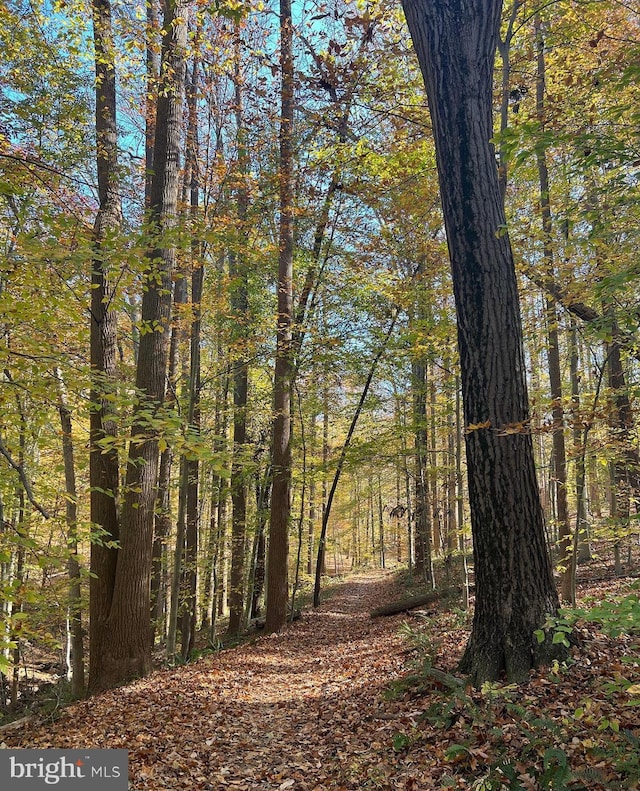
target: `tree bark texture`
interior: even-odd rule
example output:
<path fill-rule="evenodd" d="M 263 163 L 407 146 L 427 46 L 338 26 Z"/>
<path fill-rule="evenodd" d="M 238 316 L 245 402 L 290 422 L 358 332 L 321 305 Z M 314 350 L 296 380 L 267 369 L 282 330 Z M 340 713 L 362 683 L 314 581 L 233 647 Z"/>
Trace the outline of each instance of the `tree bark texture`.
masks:
<path fill-rule="evenodd" d="M 426 362 L 422 360 L 413 360 L 412 366 L 413 413 L 415 460 L 415 501 L 414 505 L 415 523 L 415 571 L 426 581 L 433 582 L 431 520 L 431 512 L 427 452 L 426 368 Z"/>
<path fill-rule="evenodd" d="M 580 396 L 580 386 L 577 330 L 575 321 L 572 317 L 571 323 L 570 342 L 570 375 L 572 396 L 571 401 L 571 408 L 573 415 L 573 453 L 575 460 L 575 481 L 576 515 L 574 542 L 574 563 L 582 563 L 591 560 L 591 553 L 589 539 L 589 526 L 587 514 L 586 470 L 585 455 L 588 429 L 583 430 L 579 422 Z M 572 598 L 575 598 L 575 589 L 572 593 Z M 575 587 L 575 574 L 573 582 Z"/>
<path fill-rule="evenodd" d="M 476 599 L 472 634 L 461 665 L 475 684 L 505 676 L 510 680 L 522 680 L 530 669 L 549 657 L 549 639 L 539 646 L 533 634 L 556 609 L 558 604 L 547 547 L 528 424 L 529 420 L 519 301 L 511 248 L 506 230 L 494 148 L 490 142 L 493 134 L 492 113 L 493 66 L 501 14 L 501 0 L 443 0 L 437 4 L 420 0 L 404 0 L 404 9 L 423 74 L 430 107 L 456 303 L 466 438 L 466 451 L 474 549 Z"/>
<path fill-rule="evenodd" d="M 554 298 L 547 294 L 545 302 L 545 310 L 547 325 L 547 354 L 552 405 L 553 433 L 552 437 L 557 509 L 556 517 L 561 578 L 560 596 L 563 600 L 572 603 L 573 581 L 575 570 L 572 536 L 570 526 L 567 493 L 567 465 L 564 426 L 564 414 L 557 307 Z M 553 223 L 551 207 L 549 175 L 547 165 L 545 143 L 538 143 L 536 154 L 540 192 L 540 209 L 543 233 L 543 253 L 546 271 L 550 280 L 555 280 L 554 252 L 552 239 Z M 535 39 L 537 56 L 536 92 L 536 109 L 541 132 L 545 130 L 545 94 L 546 72 L 544 49 L 545 45 L 540 14 L 534 16 Z"/>
<path fill-rule="evenodd" d="M 602 313 L 610 318 L 612 330 L 612 341 L 606 345 L 608 366 L 608 383 L 611 394 L 609 406 L 611 438 L 614 444 L 616 456 L 610 464 L 612 485 L 610 516 L 614 523 L 614 544 L 615 572 L 619 577 L 622 573 L 620 549 L 622 539 L 628 533 L 632 495 L 638 491 L 637 477 L 638 473 L 638 455 L 631 439 L 633 428 L 633 412 L 626 385 L 617 325 L 613 311 L 609 306 L 605 306 Z"/>
<path fill-rule="evenodd" d="M 187 477 L 186 508 L 185 561 L 183 572 L 184 601 L 182 610 L 181 637 L 183 658 L 187 659 L 194 647 L 196 635 L 197 605 L 199 510 L 199 493 L 200 465 L 198 457 L 186 459 Z M 200 352 L 202 280 L 203 272 L 199 266 L 192 276 L 193 317 L 191 331 L 191 363 L 189 417 L 189 425 L 195 436 L 199 436 L 201 427 L 200 408 L 201 375 L 200 364 Z"/>
<path fill-rule="evenodd" d="M 152 184 L 157 96 L 156 97 L 160 66 L 158 50 L 158 45 L 160 38 L 160 25 L 158 11 L 158 0 L 147 0 L 146 7 L 146 80 L 145 117 L 145 202 L 147 209 L 150 205 Z"/>
<path fill-rule="evenodd" d="M 242 49 L 241 28 L 237 24 L 234 43 L 234 85 L 237 134 L 238 186 L 236 199 L 237 209 L 238 239 L 237 249 L 230 254 L 229 265 L 231 284 L 231 305 L 234 317 L 234 336 L 235 358 L 233 362 L 233 457 L 231 482 L 232 514 L 232 538 L 228 634 L 237 635 L 242 631 L 245 606 L 245 558 L 247 503 L 247 478 L 245 470 L 245 457 L 247 437 L 247 408 L 249 373 L 248 345 L 250 332 L 248 302 L 248 263 L 245 251 L 249 249 L 247 217 L 249 205 L 249 195 L 247 184 L 249 163 L 246 138 L 247 134 L 244 116 L 243 76 L 241 55 Z"/>
<path fill-rule="evenodd" d="M 274 378 L 274 407 L 272 465 L 273 471 L 267 567 L 267 587 L 266 632 L 274 632 L 283 628 L 286 622 L 288 594 L 288 535 L 290 515 L 291 463 L 291 395 L 293 372 L 292 344 L 293 296 L 292 292 L 294 237 L 294 161 L 293 138 L 294 101 L 293 30 L 291 12 L 291 0 L 280 0 L 280 19 L 281 113 L 279 179 L 280 206 L 277 344 Z"/>
<path fill-rule="evenodd" d="M 181 622 L 181 646 L 183 659 L 188 659 L 195 645 L 197 613 L 199 506 L 200 461 L 195 454 L 186 459 L 187 477 L 186 508 L 185 561 L 183 572 L 184 599 Z M 187 417 L 188 429 L 197 439 L 201 432 L 201 352 L 202 298 L 204 278 L 203 266 L 199 262 L 201 250 L 201 241 L 195 236 L 191 242 L 192 256 L 191 293 L 191 319 L 189 337 L 189 351 L 188 413 Z M 197 117 L 197 96 L 200 68 L 199 56 L 194 55 L 187 97 L 188 119 L 185 184 L 189 186 L 190 215 L 195 224 L 198 215 L 200 194 L 200 176 L 198 162 L 199 139 Z M 200 38 L 200 27 L 198 22 L 194 36 L 196 49 Z"/>
<path fill-rule="evenodd" d="M 166 236 L 175 223 L 179 185 L 181 128 L 184 93 L 185 53 L 187 41 L 187 8 L 181 1 L 166 4 L 162 51 L 163 81 L 158 97 L 150 219 L 151 242 L 146 283 L 142 304 L 142 328 L 136 378 L 138 398 L 132 428 L 120 526 L 120 543 L 112 599 L 106 626 L 107 639 L 102 647 L 99 670 L 92 679 L 91 689 L 95 692 L 146 674 L 151 669 L 150 634 L 150 586 L 154 507 L 157 489 L 158 455 L 157 429 L 152 425 L 158 409 L 163 403 L 175 251 Z"/>
<path fill-rule="evenodd" d="M 57 372 L 60 383 L 60 396 L 59 413 L 61 424 L 66 496 L 66 515 L 68 554 L 67 564 L 69 579 L 69 611 L 71 654 L 71 691 L 73 699 L 79 699 L 84 696 L 85 686 L 84 654 L 82 616 L 81 575 L 78 548 L 77 513 L 77 494 L 71 413 L 66 403 L 66 397 L 62 380 Z"/>
<path fill-rule="evenodd" d="M 115 268 L 110 262 L 111 253 L 121 222 L 121 213 L 119 193 L 116 118 L 116 86 L 110 0 L 94 0 L 92 7 L 95 57 L 96 89 L 96 149 L 99 207 L 94 226 L 94 259 L 92 263 L 90 322 L 91 405 L 90 418 L 90 516 L 94 534 L 91 546 L 90 613 L 90 688 L 94 678 L 100 675 L 105 635 L 105 627 L 111 605 L 118 551 L 115 544 L 119 539 L 117 503 L 119 484 L 119 463 L 117 449 L 101 447 L 100 442 L 117 434 L 112 402 L 107 399 L 116 379 L 117 343 L 117 313 L 111 308 L 114 286 L 112 273 Z"/>

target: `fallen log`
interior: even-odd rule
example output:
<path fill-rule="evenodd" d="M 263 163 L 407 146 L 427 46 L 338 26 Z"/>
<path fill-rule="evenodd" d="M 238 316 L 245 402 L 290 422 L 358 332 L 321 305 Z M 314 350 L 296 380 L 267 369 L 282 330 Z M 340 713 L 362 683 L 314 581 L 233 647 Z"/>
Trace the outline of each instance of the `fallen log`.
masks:
<path fill-rule="evenodd" d="M 0 725 L 0 733 L 9 731 L 16 730 L 31 722 L 35 720 L 35 716 L 29 715 L 13 721 L 7 724 Z"/>
<path fill-rule="evenodd" d="M 441 598 L 451 598 L 460 594 L 460 588 L 446 588 L 440 591 L 431 591 L 427 593 L 410 597 L 381 606 L 375 609 L 370 613 L 371 617 L 389 616 L 400 613 L 406 612 L 424 605 L 431 604 L 437 601 Z"/>

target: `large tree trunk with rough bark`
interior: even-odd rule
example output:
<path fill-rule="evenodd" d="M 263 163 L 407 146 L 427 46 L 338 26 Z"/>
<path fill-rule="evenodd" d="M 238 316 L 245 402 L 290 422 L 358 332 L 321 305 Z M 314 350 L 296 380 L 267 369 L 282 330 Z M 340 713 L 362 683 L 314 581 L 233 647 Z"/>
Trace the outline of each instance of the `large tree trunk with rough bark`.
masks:
<path fill-rule="evenodd" d="M 280 203 L 280 241 L 278 283 L 278 312 L 277 345 L 274 378 L 274 409 L 272 467 L 273 471 L 267 568 L 267 590 L 266 631 L 273 632 L 280 630 L 286 624 L 288 593 L 288 535 L 290 512 L 291 466 L 291 391 L 293 374 L 292 343 L 293 300 L 292 289 L 294 240 L 294 216 L 293 131 L 294 103 L 293 34 L 291 12 L 291 0 L 280 0 L 281 62 L 281 109 L 279 181 Z"/>
<path fill-rule="evenodd" d="M 154 153 L 154 168 L 149 216 L 151 240 L 147 274 L 142 305 L 142 328 L 136 377 L 137 405 L 134 412 L 120 526 L 120 545 L 108 618 L 105 625 L 106 638 L 101 648 L 99 666 L 90 681 L 90 689 L 94 692 L 111 687 L 147 673 L 151 669 L 150 632 L 150 588 L 154 509 L 157 487 L 158 461 L 158 440 L 154 420 L 163 402 L 175 251 L 166 236 L 175 223 L 179 185 L 181 128 L 184 91 L 185 53 L 187 41 L 187 9 L 181 0 L 174 2 L 168 0 L 165 11 L 162 57 L 164 81 L 159 92 Z"/>
<path fill-rule="evenodd" d="M 117 313 L 112 307 L 114 286 L 118 269 L 110 261 L 121 221 L 116 120 L 116 86 L 110 0 L 94 0 L 92 8 L 94 37 L 96 84 L 96 148 L 99 207 L 94 226 L 94 255 L 91 278 L 90 345 L 91 378 L 90 445 L 90 516 L 94 535 L 91 546 L 90 611 L 90 680 L 100 673 L 100 664 L 105 642 L 105 626 L 111 604 L 117 558 L 116 543 L 119 539 L 117 500 L 119 484 L 119 464 L 117 450 L 113 447 L 102 447 L 101 441 L 117 434 L 112 401 L 108 398 L 116 381 L 117 341 Z"/>
<path fill-rule="evenodd" d="M 236 356 L 233 362 L 233 458 L 231 483 L 232 513 L 232 540 L 228 634 L 239 635 L 244 625 L 245 595 L 245 571 L 247 503 L 246 447 L 247 437 L 247 408 L 249 373 L 248 347 L 250 331 L 248 316 L 248 230 L 247 217 L 249 205 L 248 179 L 249 161 L 247 146 L 247 130 L 244 117 L 244 104 L 241 27 L 237 23 L 234 42 L 234 82 L 238 173 L 237 206 L 237 250 L 230 255 L 229 267 L 232 284 L 231 305 L 235 321 L 233 341 Z"/>
<path fill-rule="evenodd" d="M 493 135 L 492 112 L 493 65 L 501 14 L 501 0 L 477 0 L 473 5 L 459 0 L 404 0 L 404 8 L 425 81 L 432 119 L 443 208 L 451 262 L 456 305 L 466 436 L 466 449 L 474 549 L 476 600 L 472 634 L 461 664 L 476 685 L 505 675 L 509 681 L 525 679 L 530 669 L 550 657 L 550 639 L 538 644 L 533 631 L 542 627 L 548 614 L 556 613 L 558 602 L 546 542 L 531 442 L 519 302 L 511 248 L 505 226 L 495 153 L 490 141 Z"/>
<path fill-rule="evenodd" d="M 197 616 L 198 559 L 200 462 L 195 454 L 186 458 L 186 504 L 185 561 L 183 572 L 183 584 L 184 596 L 181 619 L 181 652 L 185 660 L 189 657 L 195 645 Z M 203 267 L 200 262 L 201 243 L 196 236 L 191 243 L 192 254 L 190 348 L 187 427 L 196 439 L 201 435 L 201 351 L 202 297 L 204 278 Z M 200 177 L 198 162 L 199 139 L 197 117 L 197 96 L 200 66 L 199 56 L 195 53 L 187 99 L 188 120 L 185 185 L 189 185 L 190 215 L 195 228 L 199 211 Z M 196 51 L 200 38 L 200 27 L 198 23 L 194 36 Z"/>

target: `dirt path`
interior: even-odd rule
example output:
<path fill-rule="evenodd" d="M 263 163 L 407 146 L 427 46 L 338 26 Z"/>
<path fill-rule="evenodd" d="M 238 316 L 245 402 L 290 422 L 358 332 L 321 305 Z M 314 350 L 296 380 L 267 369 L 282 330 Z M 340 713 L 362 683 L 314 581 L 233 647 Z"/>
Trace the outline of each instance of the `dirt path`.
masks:
<path fill-rule="evenodd" d="M 343 584 L 316 612 L 307 612 L 283 634 L 260 638 L 255 643 L 202 659 L 192 665 L 155 674 L 142 681 L 71 707 L 62 718 L 47 728 L 37 727 L 6 739 L 8 747 L 90 747 L 129 749 L 131 789 L 163 790 L 284 789 L 307 791 L 377 788 L 423 789 L 411 775 L 411 767 L 401 763 L 391 747 L 393 734 L 401 724 L 393 713 L 406 721 L 406 715 L 382 699 L 383 688 L 403 669 L 403 644 L 397 630 L 402 617 L 370 620 L 369 610 L 397 595 L 392 575 L 376 573 L 358 575 Z"/>

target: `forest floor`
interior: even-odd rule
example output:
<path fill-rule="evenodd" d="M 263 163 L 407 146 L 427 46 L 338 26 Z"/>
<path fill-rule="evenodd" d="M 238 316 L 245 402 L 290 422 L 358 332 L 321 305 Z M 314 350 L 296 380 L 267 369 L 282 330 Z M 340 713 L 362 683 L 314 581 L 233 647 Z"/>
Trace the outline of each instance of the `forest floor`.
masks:
<path fill-rule="evenodd" d="M 456 685 L 452 675 L 469 633 L 465 613 L 443 603 L 426 613 L 371 619 L 370 610 L 404 594 L 397 577 L 389 572 L 373 571 L 348 577 L 333 589 L 318 610 L 307 612 L 281 634 L 262 637 L 174 669 L 157 671 L 143 680 L 65 708 L 55 720 L 33 722 L 0 735 L 3 747 L 122 748 L 129 750 L 130 789 L 213 791 L 235 790 L 352 791 L 375 789 L 426 791 L 433 789 L 594 789 L 640 788 L 640 645 L 638 636 L 608 637 L 592 623 L 579 621 L 574 631 L 577 639 L 570 662 L 534 674 L 524 686 L 490 685 L 480 692 Z M 599 580 L 581 585 L 581 595 L 607 599 L 630 592 L 621 580 Z"/>

